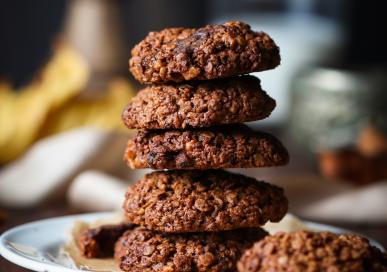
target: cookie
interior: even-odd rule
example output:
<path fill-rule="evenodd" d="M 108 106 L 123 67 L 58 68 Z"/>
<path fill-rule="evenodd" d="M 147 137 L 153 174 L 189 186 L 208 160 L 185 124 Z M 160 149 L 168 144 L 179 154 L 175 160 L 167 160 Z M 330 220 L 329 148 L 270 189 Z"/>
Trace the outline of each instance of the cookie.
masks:
<path fill-rule="evenodd" d="M 130 186 L 127 192 L 123 206 L 125 215 L 129 221 L 142 226 L 148 229 L 166 232 L 208 232 L 228 230 L 247 227 L 258 227 L 264 225 L 267 221 L 277 222 L 281 220 L 287 212 L 288 202 L 281 188 L 243 175 L 231 173 L 223 170 L 177 170 L 173 171 L 159 171 L 148 174 L 141 180 Z"/>
<path fill-rule="evenodd" d="M 131 168 L 176 169 L 202 169 L 235 168 L 266 167 L 284 165 L 288 163 L 289 157 L 288 152 L 278 139 L 271 135 L 266 133 L 254 131 L 244 125 L 235 125 L 213 128 L 202 129 L 178 130 L 171 130 L 163 131 L 153 130 L 139 131 L 134 138 L 128 141 L 124 159 Z"/>
<path fill-rule="evenodd" d="M 245 249 L 249 247 L 255 242 L 263 238 L 267 234 L 264 230 L 257 228 L 252 229 L 242 229 L 235 231 L 229 231 L 217 233 L 174 234 L 168 234 L 149 231 L 150 230 L 138 229 L 125 233 L 116 244 L 115 251 L 115 257 L 119 264 L 120 270 L 133 272 L 174 271 L 204 271 L 208 272 L 217 271 L 236 271 L 236 262 Z"/>
<path fill-rule="evenodd" d="M 239 21 L 232 21 L 219 25 L 208 25 L 200 29 L 170 28 L 157 32 L 150 32 L 147 37 L 133 48 L 131 53 L 132 57 L 129 61 L 129 68 L 134 77 L 142 83 L 157 83 L 180 82 L 191 80 L 204 80 L 228 77 L 248 73 L 272 69 L 280 64 L 280 58 L 279 49 L 267 33 L 252 31 L 249 25 Z"/>
<path fill-rule="evenodd" d="M 114 252 L 114 245 L 121 235 L 127 231 L 135 228 L 135 225 L 128 223 L 124 224 L 112 225 L 104 225 L 94 228 L 88 229 L 82 232 L 77 239 L 77 245 L 82 255 L 87 258 L 100 258 L 109 257 L 113 256 Z"/>
<path fill-rule="evenodd" d="M 375 247 L 370 245 L 368 240 L 359 236 L 353 235 L 339 235 L 327 232 L 318 233 L 306 231 L 301 231 L 290 233 L 278 233 L 273 236 L 268 236 L 258 242 L 250 249 L 246 251 L 238 263 L 238 272 L 245 272 L 272 271 L 321 271 L 362 272 L 387 271 L 387 255 Z"/>
<path fill-rule="evenodd" d="M 259 120 L 268 117 L 276 105 L 274 100 L 261 89 L 260 82 L 258 78 L 251 76 L 240 76 L 220 80 L 192 82 L 182 84 L 156 85 L 149 86 L 139 92 L 132 100 L 125 109 L 122 115 L 122 119 L 127 127 L 133 129 L 178 129 L 208 127 L 225 124 L 241 123 L 251 121 Z"/>

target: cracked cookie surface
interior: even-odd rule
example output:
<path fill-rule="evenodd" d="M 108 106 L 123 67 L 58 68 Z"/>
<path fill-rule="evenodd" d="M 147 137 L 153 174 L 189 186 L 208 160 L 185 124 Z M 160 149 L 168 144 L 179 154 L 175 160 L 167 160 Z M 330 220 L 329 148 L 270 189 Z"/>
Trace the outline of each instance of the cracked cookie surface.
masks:
<path fill-rule="evenodd" d="M 132 49 L 129 64 L 130 71 L 136 79 L 142 83 L 158 83 L 179 82 L 191 80 L 204 80 L 228 77 L 243 74 L 271 69 L 279 65 L 280 61 L 279 49 L 267 33 L 252 31 L 249 25 L 238 21 L 231 21 L 220 25 L 208 25 L 198 29 L 176 28 L 168 28 L 158 32 L 150 32 L 147 37 Z"/>

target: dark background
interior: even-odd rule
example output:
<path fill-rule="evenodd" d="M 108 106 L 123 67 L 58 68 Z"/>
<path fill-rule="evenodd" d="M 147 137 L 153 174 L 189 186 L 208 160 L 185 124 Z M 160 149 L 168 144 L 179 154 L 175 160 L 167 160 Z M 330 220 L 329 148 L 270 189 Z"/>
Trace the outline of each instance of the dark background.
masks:
<path fill-rule="evenodd" d="M 193 0 L 188 1 L 170 0 L 124 0 L 119 2 L 124 20 L 125 33 L 128 44 L 128 56 L 130 47 L 152 30 L 173 26 L 183 26 L 196 27 L 204 24 L 219 16 L 247 11 L 259 14 L 274 12 L 286 14 L 291 8 L 293 2 L 298 2 L 297 7 L 302 10 L 305 5 L 305 10 L 311 14 L 328 18 L 342 26 L 345 30 L 345 43 L 340 56 L 331 65 L 349 66 L 380 65 L 385 66 L 387 58 L 386 48 L 387 48 L 385 27 L 387 22 L 383 1 L 339 0 L 292 1 L 278 0 L 244 0 L 240 1 L 226 0 Z M 67 7 L 72 1 L 58 0 L 54 1 L 46 0 L 32 1 L 14 0 L 0 2 L 0 76 L 8 78 L 17 85 L 28 82 L 37 70 L 49 57 L 51 44 L 55 36 L 61 31 Z"/>

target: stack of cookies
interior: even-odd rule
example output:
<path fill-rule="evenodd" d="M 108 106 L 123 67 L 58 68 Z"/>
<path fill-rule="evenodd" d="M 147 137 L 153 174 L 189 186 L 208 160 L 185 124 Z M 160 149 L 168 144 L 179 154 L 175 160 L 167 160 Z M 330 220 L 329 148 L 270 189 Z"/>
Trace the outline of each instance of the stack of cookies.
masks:
<path fill-rule="evenodd" d="M 124 210 L 129 223 L 117 225 L 106 225 L 84 231 L 78 238 L 78 246 L 82 254 L 88 258 L 110 257 L 113 253 L 122 271 L 231 271 L 250 272 L 273 271 L 367 271 L 372 272 L 387 271 L 387 255 L 369 243 L 367 239 L 355 235 L 305 231 L 269 235 L 260 227 L 269 221 L 278 222 L 286 215 L 288 203 L 281 188 L 238 174 L 227 172 L 222 168 L 238 168 L 278 166 L 288 163 L 288 152 L 275 137 L 266 133 L 254 131 L 242 123 L 267 118 L 275 106 L 275 101 L 263 91 L 257 78 L 241 74 L 275 68 L 280 63 L 279 50 L 270 37 L 264 33 L 253 32 L 248 25 L 240 22 L 229 22 L 222 25 L 211 25 L 198 29 L 173 28 L 151 33 L 133 49 L 130 67 L 132 73 L 141 83 L 149 84 L 134 97 L 123 113 L 123 120 L 129 128 L 139 129 L 137 135 L 128 142 L 125 159 L 131 168 L 151 168 L 160 170 L 147 175 L 141 180 L 129 187 L 124 204 Z"/>
<path fill-rule="evenodd" d="M 288 153 L 279 140 L 270 134 L 254 131 L 242 123 L 267 118 L 275 106 L 275 101 L 262 90 L 259 79 L 243 74 L 275 68 L 280 62 L 279 49 L 266 33 L 252 31 L 249 25 L 239 22 L 229 22 L 222 25 L 209 25 L 199 29 L 173 28 L 151 33 L 133 49 L 129 64 L 133 76 L 140 82 L 147 85 L 129 104 L 123 112 L 123 120 L 128 128 L 140 130 L 128 143 L 124 158 L 132 169 L 151 168 L 160 170 L 147 175 L 128 189 L 123 207 L 128 221 L 140 226 L 125 233 L 116 244 L 115 255 L 123 271 L 235 271 L 237 262 L 244 250 L 268 234 L 260 227 L 269 221 L 278 223 L 287 212 L 287 200 L 281 188 L 252 178 L 222 170 L 224 168 L 244 168 L 278 166 L 288 163 Z"/>

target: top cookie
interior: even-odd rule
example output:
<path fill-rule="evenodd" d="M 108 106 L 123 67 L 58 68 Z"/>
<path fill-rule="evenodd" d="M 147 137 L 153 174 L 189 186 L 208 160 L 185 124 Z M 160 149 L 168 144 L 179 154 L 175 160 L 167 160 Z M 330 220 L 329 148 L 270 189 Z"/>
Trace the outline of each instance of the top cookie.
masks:
<path fill-rule="evenodd" d="M 170 28 L 157 32 L 150 32 L 147 37 L 132 49 L 132 56 L 129 62 L 129 68 L 134 77 L 143 84 L 156 83 L 179 82 L 190 80 L 203 80 L 228 77 L 248 73 L 272 69 L 280 64 L 279 49 L 272 39 L 265 33 L 252 31 L 249 25 L 239 21 L 232 21 L 219 25 L 209 25 L 198 29 Z"/>
<path fill-rule="evenodd" d="M 245 272 L 276 271 L 327 271 L 360 272 L 387 271 L 387 255 L 383 253 L 377 248 L 371 245 L 368 240 L 359 236 L 346 234 L 340 235 L 327 232 L 321 232 L 299 231 L 291 233 L 278 233 L 272 236 L 267 236 L 262 240 L 258 242 L 250 249 L 245 252 L 238 264 L 238 272 Z"/>

